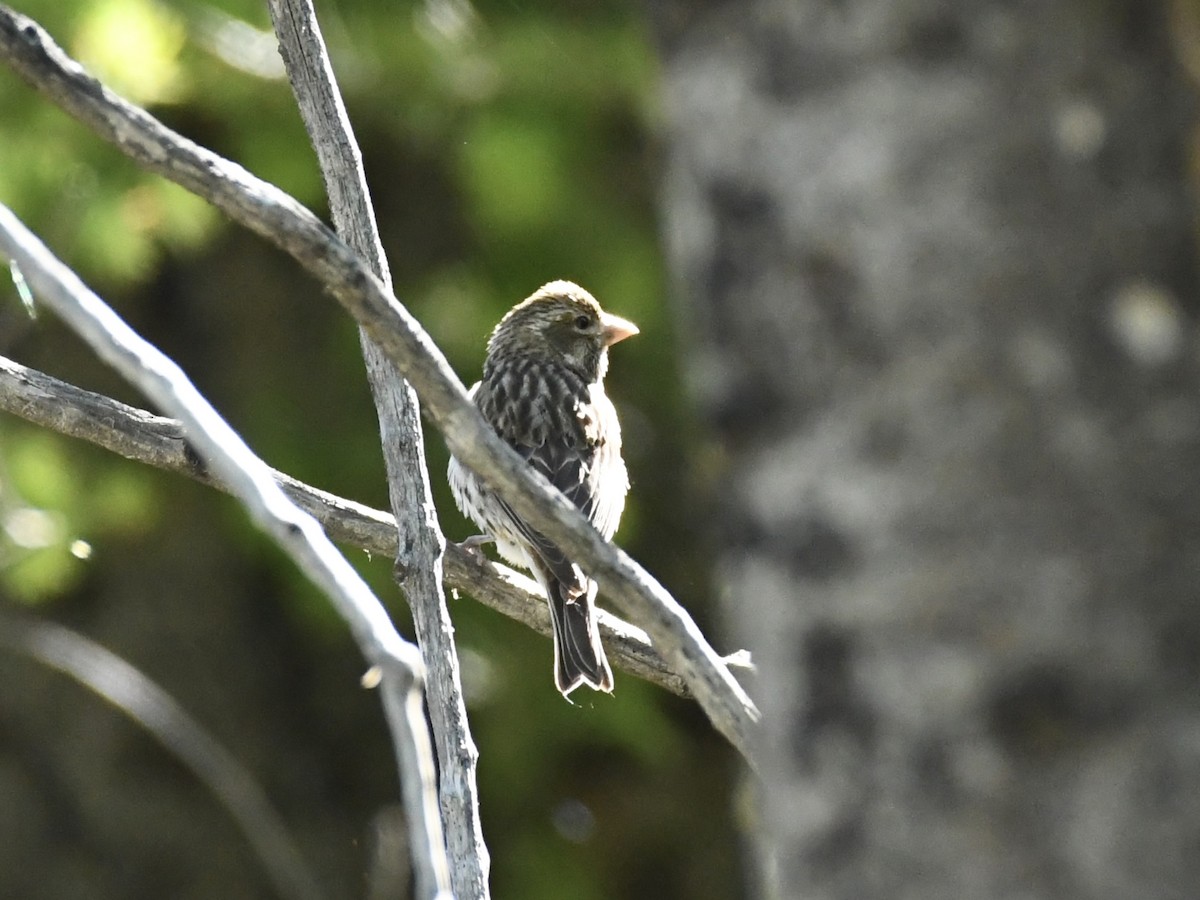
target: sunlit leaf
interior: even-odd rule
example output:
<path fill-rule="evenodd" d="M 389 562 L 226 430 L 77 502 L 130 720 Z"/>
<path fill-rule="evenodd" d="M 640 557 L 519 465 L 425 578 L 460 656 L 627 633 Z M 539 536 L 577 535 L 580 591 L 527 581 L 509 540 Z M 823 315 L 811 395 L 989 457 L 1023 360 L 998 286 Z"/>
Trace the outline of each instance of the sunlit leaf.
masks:
<path fill-rule="evenodd" d="M 0 566 L 0 580 L 5 590 L 18 600 L 27 603 L 44 602 L 62 594 L 75 584 L 84 571 L 84 563 L 72 556 L 66 545 L 57 545 L 25 555 L 8 566 Z"/>
<path fill-rule="evenodd" d="M 183 47 L 186 33 L 182 20 L 169 7 L 151 0 L 95 0 L 89 4 L 73 40 L 73 52 L 91 71 L 128 99 L 143 105 L 175 101 L 180 97 L 184 84 L 178 58 Z"/>

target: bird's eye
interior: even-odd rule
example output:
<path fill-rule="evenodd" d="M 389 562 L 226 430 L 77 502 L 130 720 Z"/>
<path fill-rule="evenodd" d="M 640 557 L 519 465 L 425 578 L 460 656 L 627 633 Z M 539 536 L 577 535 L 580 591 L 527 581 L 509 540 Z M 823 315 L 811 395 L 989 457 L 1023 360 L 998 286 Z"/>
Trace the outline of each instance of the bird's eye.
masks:
<path fill-rule="evenodd" d="M 579 315 L 574 321 L 574 325 L 578 331 L 586 331 L 591 325 L 591 318 L 585 315 Z"/>

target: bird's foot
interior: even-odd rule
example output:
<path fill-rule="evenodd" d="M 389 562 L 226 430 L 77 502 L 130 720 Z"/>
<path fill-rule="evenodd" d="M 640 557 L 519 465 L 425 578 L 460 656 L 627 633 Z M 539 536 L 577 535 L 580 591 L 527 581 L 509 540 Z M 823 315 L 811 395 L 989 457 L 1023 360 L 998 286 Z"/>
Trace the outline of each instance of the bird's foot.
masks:
<path fill-rule="evenodd" d="M 485 558 L 482 549 L 483 546 L 495 542 L 495 538 L 489 535 L 483 534 L 477 534 L 469 537 L 460 542 L 458 546 L 471 555 L 481 559 Z"/>

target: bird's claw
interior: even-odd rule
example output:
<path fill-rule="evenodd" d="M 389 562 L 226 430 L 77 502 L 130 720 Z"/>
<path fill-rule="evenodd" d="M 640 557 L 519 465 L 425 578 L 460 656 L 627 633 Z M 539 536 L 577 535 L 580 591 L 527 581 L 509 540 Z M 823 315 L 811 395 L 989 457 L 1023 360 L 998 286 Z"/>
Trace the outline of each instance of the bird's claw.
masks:
<path fill-rule="evenodd" d="M 458 546 L 469 554 L 480 559 L 485 559 L 482 549 L 483 546 L 495 542 L 495 538 L 489 535 L 483 534 L 477 534 L 469 537 L 460 542 Z"/>

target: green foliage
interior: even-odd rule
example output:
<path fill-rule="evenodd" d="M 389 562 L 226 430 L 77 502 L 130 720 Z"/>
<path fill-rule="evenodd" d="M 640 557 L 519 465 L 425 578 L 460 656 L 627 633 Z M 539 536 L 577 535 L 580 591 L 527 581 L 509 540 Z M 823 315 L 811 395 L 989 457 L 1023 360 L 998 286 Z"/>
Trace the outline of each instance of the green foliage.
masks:
<path fill-rule="evenodd" d="M 0 421 L 0 466 L 0 586 L 16 598 L 28 603 L 41 603 L 64 595 L 84 578 L 93 548 L 82 536 L 99 531 L 128 535 L 144 534 L 157 520 L 158 491 L 144 476 L 130 468 L 106 466 L 87 472 L 72 461 L 72 447 L 56 436 L 7 420 Z"/>
<path fill-rule="evenodd" d="M 81 9 L 71 46 L 75 57 L 107 85 L 133 103 L 146 106 L 181 100 L 185 90 L 179 57 L 186 40 L 185 22 L 167 6 L 147 0 L 96 0 Z"/>

